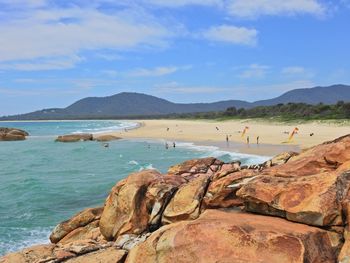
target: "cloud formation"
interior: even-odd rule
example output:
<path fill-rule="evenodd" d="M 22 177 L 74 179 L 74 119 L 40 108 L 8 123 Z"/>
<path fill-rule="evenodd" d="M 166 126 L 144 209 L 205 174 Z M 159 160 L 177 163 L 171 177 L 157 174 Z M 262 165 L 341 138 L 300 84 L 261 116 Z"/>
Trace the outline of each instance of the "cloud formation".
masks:
<path fill-rule="evenodd" d="M 302 14 L 321 15 L 325 13 L 326 7 L 317 0 L 285 0 L 281 1 L 271 0 L 228 0 L 227 3 L 227 10 L 229 14 L 236 17 L 245 18 L 256 18 L 260 16 L 267 15 L 291 15 Z"/>
<path fill-rule="evenodd" d="M 202 36 L 206 39 L 210 40 L 211 41 L 216 41 L 229 43 L 233 44 L 254 45 L 257 43 L 257 38 L 258 32 L 257 30 L 244 27 L 239 27 L 231 25 L 223 25 L 219 26 L 214 26 L 210 28 L 206 31 L 202 33 Z"/>

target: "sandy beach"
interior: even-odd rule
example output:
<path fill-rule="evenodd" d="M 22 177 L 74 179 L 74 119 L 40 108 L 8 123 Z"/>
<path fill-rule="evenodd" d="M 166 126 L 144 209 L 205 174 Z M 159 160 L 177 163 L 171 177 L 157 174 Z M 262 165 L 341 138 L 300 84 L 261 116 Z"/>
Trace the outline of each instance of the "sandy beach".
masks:
<path fill-rule="evenodd" d="M 113 133 L 124 138 L 134 138 L 163 139 L 171 143 L 175 141 L 192 142 L 198 145 L 206 145 L 217 146 L 223 149 L 231 151 L 236 151 L 244 153 L 272 156 L 280 152 L 291 150 L 298 151 L 318 144 L 350 133 L 350 127 L 349 123 L 316 122 L 302 123 L 285 123 L 250 120 L 208 121 L 210 120 L 139 120 L 140 127 L 136 129 Z M 299 129 L 290 141 L 289 136 L 296 127 Z M 246 132 L 243 137 L 243 131 L 247 126 Z M 257 144 L 257 138 L 259 135 L 259 144 Z M 228 136 L 228 144 L 226 141 L 226 136 Z M 247 137 L 249 137 L 249 145 L 247 142 Z"/>

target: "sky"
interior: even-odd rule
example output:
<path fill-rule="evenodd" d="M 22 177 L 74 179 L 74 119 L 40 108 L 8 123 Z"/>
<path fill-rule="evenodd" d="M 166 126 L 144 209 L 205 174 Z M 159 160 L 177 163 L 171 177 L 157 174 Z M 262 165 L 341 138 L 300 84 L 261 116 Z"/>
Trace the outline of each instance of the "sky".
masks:
<path fill-rule="evenodd" d="M 5 0 L 0 0 L 0 115 L 8 115 L 28 112 L 45 108 L 65 107 L 79 99 L 92 96 L 107 96 L 126 91 L 145 93 L 177 102 L 208 102 L 232 99 L 252 101 L 274 97 L 292 89 L 337 84 L 350 84 L 350 0 L 145 0 Z"/>

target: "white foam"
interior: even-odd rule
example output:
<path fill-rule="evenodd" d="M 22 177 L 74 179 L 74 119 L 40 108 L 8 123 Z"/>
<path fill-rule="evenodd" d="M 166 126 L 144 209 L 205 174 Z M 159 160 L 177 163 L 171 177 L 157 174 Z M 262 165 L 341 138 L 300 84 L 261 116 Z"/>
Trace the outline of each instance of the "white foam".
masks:
<path fill-rule="evenodd" d="M 141 166 L 139 170 L 139 171 L 148 170 L 156 170 L 156 168 L 154 168 L 152 164 L 147 164 L 149 165 Z"/>
<path fill-rule="evenodd" d="M 200 152 L 204 152 L 202 157 L 214 157 L 220 159 L 220 157 L 227 156 L 232 160 L 238 160 L 242 161 L 242 164 L 246 165 L 263 163 L 271 158 L 270 156 L 264 156 L 254 155 L 228 151 L 220 150 L 220 148 L 215 146 L 205 146 L 195 145 L 194 143 L 182 142 L 178 142 L 177 147 L 185 148 L 188 149 Z"/>
<path fill-rule="evenodd" d="M 27 247 L 40 244 L 45 244 L 49 243 L 49 237 L 50 233 L 53 228 L 49 227 L 41 228 L 43 227 L 38 227 L 30 229 L 31 228 L 6 227 L 6 234 L 1 230 L 3 234 L 0 238 L 0 255 L 20 250 Z"/>
<path fill-rule="evenodd" d="M 128 164 L 133 165 L 138 165 L 139 163 L 137 161 L 133 160 L 131 161 L 129 161 Z"/>

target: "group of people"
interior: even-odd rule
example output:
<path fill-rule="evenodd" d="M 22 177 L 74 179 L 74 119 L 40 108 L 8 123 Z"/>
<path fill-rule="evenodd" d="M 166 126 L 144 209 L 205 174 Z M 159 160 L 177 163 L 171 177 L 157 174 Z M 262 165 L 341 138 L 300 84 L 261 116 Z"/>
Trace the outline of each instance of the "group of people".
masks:
<path fill-rule="evenodd" d="M 250 138 L 248 135 L 246 138 L 246 143 L 249 144 L 250 142 Z M 257 136 L 256 139 L 256 144 L 259 144 L 260 136 Z M 229 141 L 229 137 L 230 136 L 226 135 L 226 140 L 227 144 Z"/>
<path fill-rule="evenodd" d="M 169 145 L 167 141 L 165 144 L 165 148 L 168 149 L 169 149 Z M 173 148 L 176 148 L 176 144 L 174 141 L 172 144 Z"/>

